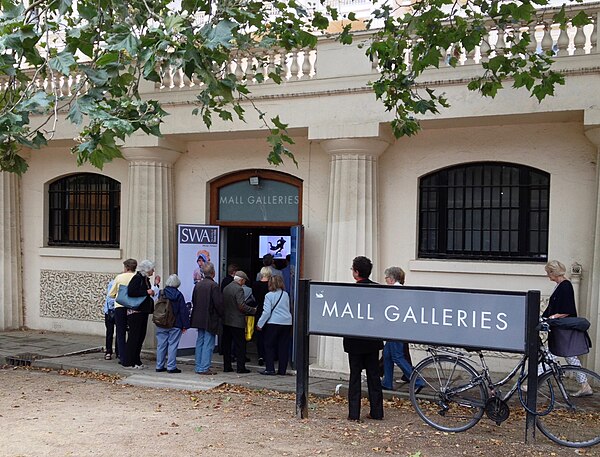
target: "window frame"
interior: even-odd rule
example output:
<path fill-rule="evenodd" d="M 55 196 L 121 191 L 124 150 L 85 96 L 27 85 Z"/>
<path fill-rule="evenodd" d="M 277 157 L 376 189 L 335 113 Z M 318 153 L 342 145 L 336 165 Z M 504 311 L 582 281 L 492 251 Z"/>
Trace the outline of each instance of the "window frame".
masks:
<path fill-rule="evenodd" d="M 417 255 L 419 259 L 480 260 L 522 262 L 546 262 L 548 258 L 548 243 L 550 196 L 550 173 L 522 164 L 486 161 L 457 164 L 437 170 L 421 177 L 418 184 L 418 240 Z M 476 172 L 480 172 L 482 176 L 476 176 Z"/>
<path fill-rule="evenodd" d="M 78 173 L 61 177 L 49 183 L 47 187 L 47 231 L 46 241 L 48 247 L 114 248 L 120 248 L 120 225 L 121 183 L 111 177 L 95 173 Z"/>

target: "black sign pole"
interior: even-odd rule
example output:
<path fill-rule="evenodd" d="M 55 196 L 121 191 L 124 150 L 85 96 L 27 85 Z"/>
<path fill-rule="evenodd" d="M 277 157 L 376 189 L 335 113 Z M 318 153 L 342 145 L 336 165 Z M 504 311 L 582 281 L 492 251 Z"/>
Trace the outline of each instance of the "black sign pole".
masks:
<path fill-rule="evenodd" d="M 526 402 L 528 410 L 526 416 L 525 437 L 526 444 L 530 438 L 533 443 L 535 440 L 536 418 L 530 411 L 536 411 L 538 380 L 537 372 L 538 368 L 538 360 L 539 340 L 537 327 L 539 323 L 540 295 L 540 291 L 528 291 L 527 296 L 526 335 L 526 353 L 528 357 L 527 400 Z"/>
<path fill-rule="evenodd" d="M 308 317 L 309 299 L 309 280 L 299 280 L 298 299 L 295 320 L 295 339 L 296 343 L 295 352 L 296 370 L 297 368 L 296 381 L 296 417 L 300 419 L 304 419 L 308 417 L 309 363 L 308 359 L 309 355 Z"/>

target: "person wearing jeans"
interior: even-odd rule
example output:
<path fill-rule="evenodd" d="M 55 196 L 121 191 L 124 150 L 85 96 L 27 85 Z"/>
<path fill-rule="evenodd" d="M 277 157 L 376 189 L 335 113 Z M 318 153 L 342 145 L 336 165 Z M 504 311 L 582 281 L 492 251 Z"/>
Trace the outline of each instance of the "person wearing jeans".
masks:
<path fill-rule="evenodd" d="M 393 379 L 394 363 L 400 368 L 407 379 L 411 377 L 413 370 L 412 366 L 405 357 L 405 351 L 404 347 L 405 343 L 401 341 L 386 341 L 383 351 L 384 371 L 384 376 L 381 383 L 383 389 L 389 390 L 393 390 Z M 424 386 L 424 383 L 420 377 L 415 384 L 417 391 Z"/>
<path fill-rule="evenodd" d="M 195 351 L 195 372 L 202 375 L 213 375 L 217 373 L 210 370 L 211 366 L 212 356 L 215 345 L 215 337 L 219 333 L 221 324 L 221 318 L 223 314 L 223 295 L 219 286 L 214 280 L 215 272 L 214 265 L 210 262 L 206 262 L 203 266 L 203 278 L 196 283 L 192 295 L 192 301 L 193 307 L 191 317 L 191 327 L 196 328 L 198 332 Z"/>
<path fill-rule="evenodd" d="M 382 388 L 388 390 L 393 390 L 394 382 L 393 377 L 394 363 L 401 369 L 406 380 L 410 380 L 413 371 L 413 367 L 407 357 L 407 344 L 402 341 L 395 341 L 387 341 L 384 346 L 383 355 L 384 375 L 382 381 Z M 405 284 L 405 272 L 399 267 L 392 266 L 386 269 L 384 273 L 386 284 L 390 285 L 401 286 Z M 416 382 L 415 386 L 418 392 L 424 386 L 424 382 L 420 377 Z"/>
<path fill-rule="evenodd" d="M 171 302 L 173 313 L 175 317 L 175 325 L 171 328 L 164 328 L 156 326 L 157 351 L 156 358 L 156 372 L 180 373 L 182 371 L 177 368 L 176 360 L 177 350 L 181 336 L 190 326 L 190 321 L 185 300 L 178 288 L 182 283 L 176 274 L 172 274 L 165 283 L 164 296 Z"/>

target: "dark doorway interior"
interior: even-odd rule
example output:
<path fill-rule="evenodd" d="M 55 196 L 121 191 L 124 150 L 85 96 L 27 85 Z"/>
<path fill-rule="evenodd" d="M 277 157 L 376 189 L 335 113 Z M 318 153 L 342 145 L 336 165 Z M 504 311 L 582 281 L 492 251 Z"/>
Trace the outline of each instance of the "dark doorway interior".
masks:
<path fill-rule="evenodd" d="M 259 238 L 261 235 L 286 236 L 290 236 L 290 229 L 286 227 L 270 228 L 258 228 L 260 227 L 247 228 L 227 227 L 227 243 L 226 264 L 236 263 L 240 269 L 247 273 L 252 282 L 262 267 L 262 256 L 268 252 L 260 252 L 259 247 Z"/>

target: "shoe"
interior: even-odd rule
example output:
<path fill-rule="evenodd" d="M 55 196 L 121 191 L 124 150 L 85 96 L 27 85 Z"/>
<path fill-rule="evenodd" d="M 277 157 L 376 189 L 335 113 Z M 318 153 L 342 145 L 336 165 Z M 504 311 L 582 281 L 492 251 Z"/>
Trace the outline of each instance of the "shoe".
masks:
<path fill-rule="evenodd" d="M 134 368 L 140 370 L 142 370 L 146 368 L 147 367 L 143 364 L 137 364 L 139 365 L 134 365 Z"/>
<path fill-rule="evenodd" d="M 167 371 L 167 369 L 163 367 L 164 368 L 158 368 L 154 370 L 157 372 L 163 372 Z"/>
<path fill-rule="evenodd" d="M 244 374 L 252 372 L 248 369 L 238 369 L 236 372 L 239 374 Z"/>
<path fill-rule="evenodd" d="M 370 413 L 366 415 L 367 419 L 376 420 L 383 420 L 383 417 L 372 417 Z"/>
<path fill-rule="evenodd" d="M 224 368 L 223 370 L 225 373 L 229 372 L 233 372 L 233 369 L 231 368 Z"/>
<path fill-rule="evenodd" d="M 112 358 L 112 354 L 108 354 L 108 353 L 104 355 L 104 359 L 107 360 L 111 360 Z"/>
<path fill-rule="evenodd" d="M 217 373 L 210 370 L 206 370 L 208 371 L 201 372 L 197 372 L 197 374 L 202 375 L 216 375 Z"/>
<path fill-rule="evenodd" d="M 170 374 L 175 374 L 183 372 L 180 369 L 176 368 L 175 369 L 169 370 L 166 371 Z"/>
<path fill-rule="evenodd" d="M 593 391 L 591 387 L 588 383 L 587 381 L 583 383 L 582 382 L 580 389 L 576 392 L 570 395 L 573 397 L 584 397 L 593 395 Z"/>
<path fill-rule="evenodd" d="M 387 387 L 383 385 L 382 386 L 382 390 L 392 391 L 394 390 L 393 387 Z"/>
<path fill-rule="evenodd" d="M 418 386 L 415 390 L 415 394 L 419 394 L 424 387 L 424 385 L 420 385 L 422 386 Z"/>
<path fill-rule="evenodd" d="M 258 358 L 258 365 L 260 366 L 264 366 L 264 359 L 262 358 Z"/>
<path fill-rule="evenodd" d="M 401 378 L 401 382 L 405 383 L 410 382 L 410 379 L 405 375 L 404 374 Z"/>
<path fill-rule="evenodd" d="M 277 374 L 273 371 L 261 370 L 263 371 L 259 371 L 259 374 L 264 375 L 270 376 L 274 376 Z"/>
<path fill-rule="evenodd" d="M 527 393 L 528 389 L 528 386 L 525 384 L 523 384 L 520 386 L 521 392 L 526 393 Z"/>

